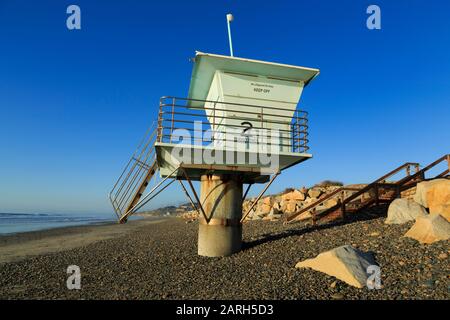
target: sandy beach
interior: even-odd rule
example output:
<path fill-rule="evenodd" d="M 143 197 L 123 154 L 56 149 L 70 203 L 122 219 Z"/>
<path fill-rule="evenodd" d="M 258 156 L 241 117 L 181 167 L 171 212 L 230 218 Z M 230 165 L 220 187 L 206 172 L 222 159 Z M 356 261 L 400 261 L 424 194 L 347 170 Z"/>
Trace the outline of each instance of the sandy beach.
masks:
<path fill-rule="evenodd" d="M 186 224 L 181 218 L 169 218 L 160 220 L 144 219 L 124 225 L 108 225 L 72 227 L 0 237 L 0 299 L 278 299 L 449 299 L 449 248 L 447 240 L 430 245 L 422 245 L 411 239 L 401 237 L 411 225 L 385 225 L 382 218 L 351 222 L 344 225 L 328 226 L 314 228 L 296 224 L 285 226 L 280 222 L 252 221 L 244 225 L 244 250 L 230 257 L 222 258 L 205 258 L 197 255 L 197 222 Z M 295 264 L 300 260 L 313 257 L 322 252 L 344 244 L 350 244 L 362 250 L 375 252 L 382 274 L 382 290 L 357 289 L 324 274 L 307 269 L 294 269 Z M 69 265 L 78 265 L 81 270 L 81 290 L 68 290 L 66 286 L 67 275 L 66 270 Z"/>

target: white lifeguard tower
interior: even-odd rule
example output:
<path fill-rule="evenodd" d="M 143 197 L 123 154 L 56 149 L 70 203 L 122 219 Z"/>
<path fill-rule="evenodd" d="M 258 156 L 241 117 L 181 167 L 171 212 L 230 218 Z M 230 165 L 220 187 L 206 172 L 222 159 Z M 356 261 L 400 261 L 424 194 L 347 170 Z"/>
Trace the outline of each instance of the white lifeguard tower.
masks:
<path fill-rule="evenodd" d="M 130 215 L 139 209 L 173 182 L 178 181 L 193 206 L 199 213 L 198 254 L 206 256 L 226 256 L 240 251 L 242 239 L 242 223 L 247 215 L 281 171 L 312 157 L 308 150 L 308 136 L 307 113 L 297 107 L 304 89 L 319 73 L 318 69 L 212 54 L 196 52 L 189 91 L 188 98 L 161 97 L 157 124 L 148 134 L 133 156 L 110 194 L 110 198 L 120 222 L 125 222 Z M 267 183 L 248 211 L 242 213 L 242 203 L 253 183 Z M 144 196 L 145 189 L 158 170 L 161 181 Z M 199 196 L 191 181 L 200 181 L 201 191 Z M 192 197 L 182 181 L 187 181 L 191 189 Z M 244 195 L 243 188 L 244 184 L 248 185 Z"/>

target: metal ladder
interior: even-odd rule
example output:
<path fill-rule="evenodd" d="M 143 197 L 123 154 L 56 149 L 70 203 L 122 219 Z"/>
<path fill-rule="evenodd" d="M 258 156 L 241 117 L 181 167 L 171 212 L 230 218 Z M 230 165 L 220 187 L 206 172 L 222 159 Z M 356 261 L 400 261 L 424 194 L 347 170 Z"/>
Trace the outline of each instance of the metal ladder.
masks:
<path fill-rule="evenodd" d="M 155 175 L 158 169 L 154 144 L 155 144 L 157 135 L 156 125 L 154 122 L 151 127 L 146 132 L 144 137 L 117 180 L 109 194 L 109 198 L 120 223 L 125 223 L 130 215 L 135 212 L 137 205 L 150 181 Z"/>

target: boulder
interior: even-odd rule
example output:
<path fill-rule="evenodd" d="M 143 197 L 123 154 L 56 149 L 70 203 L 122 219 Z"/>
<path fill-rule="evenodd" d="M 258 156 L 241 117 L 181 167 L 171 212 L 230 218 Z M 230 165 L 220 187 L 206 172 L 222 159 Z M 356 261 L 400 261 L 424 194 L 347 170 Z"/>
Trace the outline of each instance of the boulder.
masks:
<path fill-rule="evenodd" d="M 336 206 L 338 203 L 338 199 L 336 198 L 332 198 L 324 202 L 324 207 L 329 208 Z"/>
<path fill-rule="evenodd" d="M 306 198 L 305 194 L 297 190 L 295 190 L 290 194 L 292 194 L 291 199 L 291 200 L 298 201 L 302 201 Z"/>
<path fill-rule="evenodd" d="M 273 221 L 280 220 L 278 219 L 282 218 L 282 214 L 279 211 L 275 210 L 274 211 L 273 207 L 269 214 L 265 217 L 264 216 L 263 220 L 268 220 Z"/>
<path fill-rule="evenodd" d="M 305 198 L 305 194 L 297 190 L 293 190 L 295 191 L 292 191 L 282 195 L 282 197 L 281 197 L 283 201 L 303 201 Z"/>
<path fill-rule="evenodd" d="M 264 205 L 271 206 L 273 205 L 273 201 L 272 197 L 269 196 L 264 198 L 263 197 L 262 201 Z"/>
<path fill-rule="evenodd" d="M 359 198 L 363 200 L 367 200 L 368 199 L 373 198 L 376 196 L 376 192 L 373 188 L 371 189 L 370 189 L 366 192 L 362 194 Z M 344 187 L 346 187 L 354 189 L 362 189 L 366 187 L 368 185 L 366 184 L 351 184 Z M 357 192 L 357 191 L 352 190 L 348 190 L 344 192 L 345 196 L 346 197 L 347 197 Z"/>
<path fill-rule="evenodd" d="M 264 215 L 269 214 L 272 208 L 271 206 L 264 203 L 262 205 L 258 206 L 258 210 L 259 214 L 263 214 Z"/>
<path fill-rule="evenodd" d="M 287 201 L 283 201 L 283 200 L 279 202 L 280 210 L 280 211 L 285 212 L 286 212 L 287 204 L 288 202 Z"/>
<path fill-rule="evenodd" d="M 426 195 L 426 202 L 428 206 L 429 210 L 431 214 L 440 214 L 444 216 L 448 221 L 450 214 L 450 180 L 442 179 L 445 181 L 440 181 L 434 184 L 427 190 Z"/>
<path fill-rule="evenodd" d="M 388 209 L 387 218 L 385 221 L 386 224 L 401 224 L 405 223 L 409 221 L 414 221 L 418 217 L 427 215 L 427 212 L 424 207 L 423 207 L 414 201 L 407 199 L 403 199 L 399 198 L 401 199 L 396 199 L 390 204 Z"/>
<path fill-rule="evenodd" d="M 277 202 L 279 201 L 275 202 L 274 203 L 272 207 L 274 209 L 278 211 L 282 211 L 282 207 L 281 202 Z"/>
<path fill-rule="evenodd" d="M 429 244 L 437 241 L 446 240 L 450 238 L 450 223 L 443 216 L 436 214 L 418 217 L 414 225 L 410 229 L 404 236 L 415 239 L 421 243 Z"/>
<path fill-rule="evenodd" d="M 448 205 L 443 205 L 437 208 L 435 208 L 431 214 L 439 214 L 443 217 L 448 221 L 450 222 L 450 204 Z M 431 209 L 430 207 L 430 211 L 431 213 Z"/>
<path fill-rule="evenodd" d="M 297 208 L 297 206 L 296 202 L 292 201 L 290 201 L 286 203 L 286 207 L 285 212 L 288 213 L 292 213 L 296 212 Z"/>
<path fill-rule="evenodd" d="M 450 180 L 444 179 L 434 179 L 434 180 L 419 182 L 416 187 L 416 192 L 414 196 L 414 201 L 415 201 L 424 207 L 427 208 L 429 207 L 427 199 L 427 194 L 429 190 L 436 186 L 439 188 L 444 187 L 449 184 L 450 184 Z"/>
<path fill-rule="evenodd" d="M 269 215 L 280 215 L 281 217 L 282 213 L 282 212 L 277 209 L 273 207 L 272 207 L 269 213 Z"/>
<path fill-rule="evenodd" d="M 322 193 L 321 189 L 313 188 L 308 191 L 308 194 L 311 199 L 312 198 L 318 198 Z"/>
<path fill-rule="evenodd" d="M 308 268 L 325 273 L 338 279 L 345 282 L 350 285 L 358 288 L 362 288 L 367 285 L 368 274 L 367 271 L 368 266 L 377 264 L 372 254 L 360 251 L 348 245 L 345 245 L 320 254 L 315 258 L 305 260 L 296 264 L 295 268 Z"/>

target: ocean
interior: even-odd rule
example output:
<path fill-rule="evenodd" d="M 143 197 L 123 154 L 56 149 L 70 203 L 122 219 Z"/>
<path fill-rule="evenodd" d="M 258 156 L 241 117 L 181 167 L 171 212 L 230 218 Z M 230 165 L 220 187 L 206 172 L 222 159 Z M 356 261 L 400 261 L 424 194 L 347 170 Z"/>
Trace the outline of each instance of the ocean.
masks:
<path fill-rule="evenodd" d="M 51 229 L 61 227 L 85 225 L 107 223 L 113 222 L 117 221 L 114 215 L 108 216 L 108 215 L 66 214 L 25 213 L 0 213 L 0 235 L 42 230 Z M 130 217 L 133 219 L 137 219 L 141 217 Z"/>

